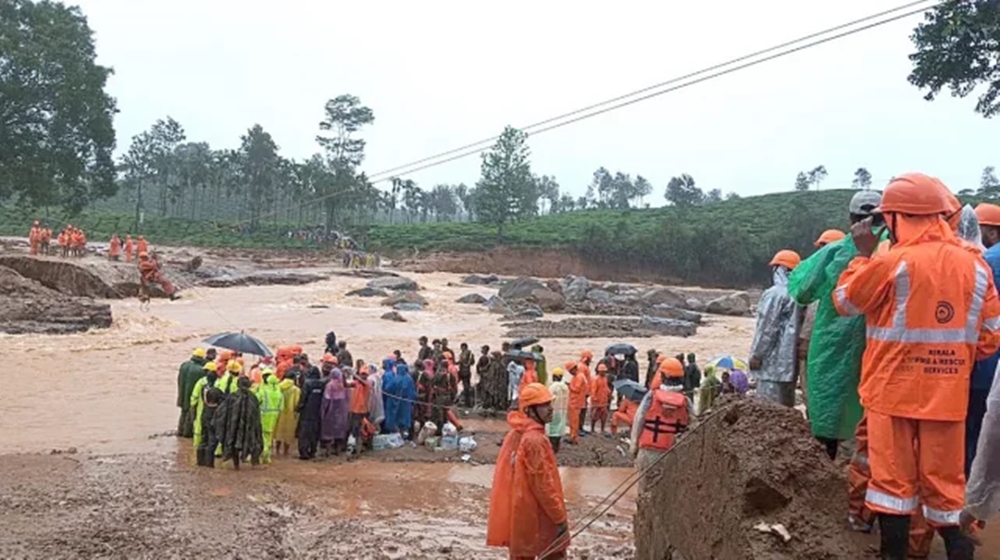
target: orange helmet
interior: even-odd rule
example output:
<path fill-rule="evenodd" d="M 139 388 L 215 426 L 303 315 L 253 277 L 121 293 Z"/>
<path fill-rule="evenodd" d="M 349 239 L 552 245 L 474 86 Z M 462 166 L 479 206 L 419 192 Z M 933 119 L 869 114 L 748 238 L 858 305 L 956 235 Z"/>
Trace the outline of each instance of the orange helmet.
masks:
<path fill-rule="evenodd" d="M 662 364 L 667 358 L 668 357 L 664 354 L 658 354 L 656 360 L 656 364 Z"/>
<path fill-rule="evenodd" d="M 141 252 L 137 255 L 141 259 L 147 259 L 148 257 L 148 253 L 146 252 Z"/>
<path fill-rule="evenodd" d="M 337 358 L 333 355 L 328 352 L 323 355 L 322 360 L 323 363 L 327 363 L 337 365 L 339 362 Z"/>
<path fill-rule="evenodd" d="M 919 173 L 908 173 L 903 175 L 895 177 L 885 189 L 878 212 L 885 213 L 897 213 L 913 215 L 932 215 L 939 214 L 949 216 L 959 211 L 961 206 L 957 199 L 939 179 Z"/>
<path fill-rule="evenodd" d="M 667 377 L 672 378 L 679 378 L 684 376 L 684 368 L 680 361 L 675 358 L 666 358 L 659 366 L 658 371 Z"/>
<path fill-rule="evenodd" d="M 553 397 L 551 393 L 545 385 L 538 383 L 530 383 L 523 387 L 520 391 L 518 400 L 519 406 L 522 410 L 530 406 L 546 404 L 552 401 Z"/>
<path fill-rule="evenodd" d="M 567 361 L 564 365 L 563 369 L 568 372 L 574 370 L 577 366 L 576 362 L 571 361 Z"/>
<path fill-rule="evenodd" d="M 987 203 L 981 203 L 975 209 L 975 213 L 978 219 L 980 225 L 991 226 L 996 226 L 1000 227 L 1000 206 Z"/>
<path fill-rule="evenodd" d="M 581 360 L 588 359 L 593 359 L 594 356 L 592 351 L 588 350 L 584 350 L 581 354 Z"/>
<path fill-rule="evenodd" d="M 814 243 L 814 246 L 818 247 L 822 247 L 826 245 L 840 240 L 846 237 L 845 233 L 836 229 L 828 229 L 822 233 Z"/>
<path fill-rule="evenodd" d="M 770 262 L 770 266 L 783 266 L 792 271 L 801 261 L 801 257 L 795 251 L 789 250 L 782 250 L 777 252 Z"/>

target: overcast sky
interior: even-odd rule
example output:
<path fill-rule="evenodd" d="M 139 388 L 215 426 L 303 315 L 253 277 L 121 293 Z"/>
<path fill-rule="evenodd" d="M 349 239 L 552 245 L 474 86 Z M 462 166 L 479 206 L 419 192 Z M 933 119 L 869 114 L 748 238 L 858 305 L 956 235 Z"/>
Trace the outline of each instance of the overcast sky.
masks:
<path fill-rule="evenodd" d="M 95 31 L 99 61 L 116 70 L 108 86 L 121 111 L 116 118 L 119 152 L 127 149 L 131 137 L 168 114 L 184 125 L 189 140 L 208 141 L 214 148 L 235 147 L 244 131 L 257 122 L 273 135 L 284 156 L 302 159 L 319 150 L 314 140 L 325 101 L 342 93 L 355 94 L 375 112 L 375 123 L 361 133 L 368 143 L 364 168 L 370 174 L 499 134 L 505 124 L 522 126 L 898 5 L 904 0 L 653 2 L 571 2 L 567 0 L 327 2 L 296 0 L 280 2 L 220 0 L 77 0 Z M 797 173 L 823 163 L 830 174 L 822 188 L 847 187 L 857 166 L 868 167 L 877 187 L 896 173 L 916 170 L 939 176 L 954 190 L 977 186 L 982 167 L 997 164 L 995 122 L 976 115 L 974 98 L 924 101 L 921 92 L 906 82 L 915 16 L 530 138 L 533 172 L 554 175 L 564 190 L 581 196 L 598 166 L 644 176 L 654 184 L 653 205 L 661 205 L 664 187 L 671 176 L 689 172 L 701 187 L 750 195 L 791 189 Z M 427 189 L 437 183 L 474 183 L 480 174 L 478 156 L 408 175 Z"/>

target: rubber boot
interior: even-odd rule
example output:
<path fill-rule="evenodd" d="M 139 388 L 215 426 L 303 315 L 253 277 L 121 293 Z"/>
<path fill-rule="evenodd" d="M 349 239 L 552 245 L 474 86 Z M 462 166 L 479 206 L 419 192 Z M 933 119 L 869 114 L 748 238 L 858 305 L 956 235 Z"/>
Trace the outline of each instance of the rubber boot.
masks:
<path fill-rule="evenodd" d="M 880 556 L 881 560 L 907 560 L 909 540 L 910 515 L 893 515 L 881 513 L 877 515 L 879 524 L 881 541 Z"/>
<path fill-rule="evenodd" d="M 954 526 L 938 529 L 944 541 L 948 560 L 973 560 L 975 547 L 974 543 L 967 535 L 963 533 L 960 527 Z"/>

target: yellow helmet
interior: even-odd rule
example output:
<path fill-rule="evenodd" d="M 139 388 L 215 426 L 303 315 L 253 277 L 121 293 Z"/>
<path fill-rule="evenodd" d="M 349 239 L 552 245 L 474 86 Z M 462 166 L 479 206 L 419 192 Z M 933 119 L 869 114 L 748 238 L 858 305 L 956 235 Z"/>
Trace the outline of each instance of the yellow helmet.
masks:
<path fill-rule="evenodd" d="M 217 364 L 214 362 L 208 362 L 203 366 L 203 370 L 204 370 L 212 372 L 217 372 Z"/>
<path fill-rule="evenodd" d="M 204 359 L 206 356 L 206 350 L 203 348 L 197 348 L 192 353 L 193 357 L 200 358 Z"/>
<path fill-rule="evenodd" d="M 235 360 L 228 361 L 227 370 L 232 373 L 239 373 L 242 371 L 242 367 L 240 363 Z"/>

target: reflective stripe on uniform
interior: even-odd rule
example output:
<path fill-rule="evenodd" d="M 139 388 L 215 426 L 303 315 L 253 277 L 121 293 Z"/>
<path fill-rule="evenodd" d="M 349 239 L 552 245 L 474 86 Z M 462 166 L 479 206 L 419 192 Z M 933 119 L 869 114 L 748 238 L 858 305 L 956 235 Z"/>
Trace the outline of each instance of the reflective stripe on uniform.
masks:
<path fill-rule="evenodd" d="M 979 264 L 975 265 L 975 283 L 972 300 L 966 318 L 965 326 L 961 328 L 940 329 L 922 328 L 907 329 L 906 325 L 907 319 L 907 308 L 911 287 L 906 263 L 902 261 L 895 272 L 895 285 L 896 291 L 895 304 L 896 308 L 891 327 L 867 327 L 867 335 L 868 339 L 886 342 L 915 343 L 937 343 L 976 344 L 979 339 L 979 321 L 988 285 L 989 272 Z M 991 323 L 1000 326 L 1000 318 L 993 318 Z"/>
<path fill-rule="evenodd" d="M 919 505 L 919 498 L 915 496 L 908 498 L 898 498 L 874 489 L 870 484 L 866 491 L 865 500 L 869 503 L 899 514 L 909 514 L 916 510 Z"/>
<path fill-rule="evenodd" d="M 845 285 L 837 287 L 835 291 L 835 295 L 837 306 L 840 310 L 842 315 L 853 316 L 861 315 L 862 313 L 847 297 L 846 291 L 849 284 L 845 284 Z"/>
<path fill-rule="evenodd" d="M 935 509 L 925 505 L 924 504 L 923 509 L 924 516 L 928 521 L 938 525 L 959 525 L 960 521 L 961 510 L 953 510 L 947 511 Z"/>

